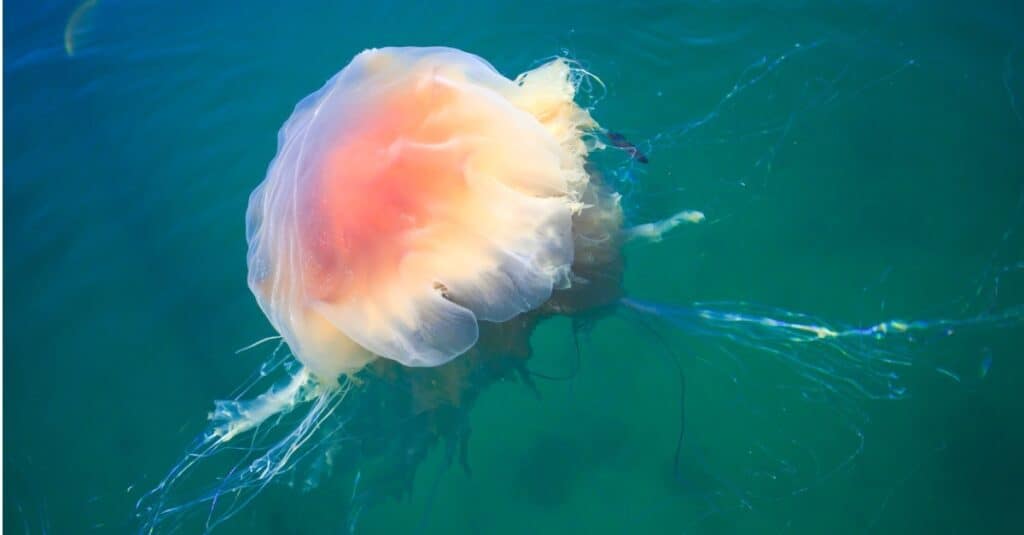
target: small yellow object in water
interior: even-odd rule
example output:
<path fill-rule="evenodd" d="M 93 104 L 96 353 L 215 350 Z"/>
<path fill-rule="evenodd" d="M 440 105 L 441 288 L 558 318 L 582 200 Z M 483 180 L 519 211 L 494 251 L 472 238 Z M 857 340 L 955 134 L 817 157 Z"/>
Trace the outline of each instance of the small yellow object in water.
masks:
<path fill-rule="evenodd" d="M 77 30 L 82 21 L 97 3 L 97 0 L 86 0 L 74 10 L 68 20 L 64 33 L 64 39 L 65 51 L 69 57 L 74 55 L 74 50 L 75 46 L 74 37 Z"/>

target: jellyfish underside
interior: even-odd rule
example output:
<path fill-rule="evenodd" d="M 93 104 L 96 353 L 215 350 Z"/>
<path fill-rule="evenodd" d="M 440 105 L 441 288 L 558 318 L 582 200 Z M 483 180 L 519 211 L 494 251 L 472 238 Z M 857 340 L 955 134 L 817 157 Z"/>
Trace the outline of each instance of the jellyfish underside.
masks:
<path fill-rule="evenodd" d="M 251 290 L 296 361 L 287 380 L 255 398 L 219 402 L 209 427 L 186 457 L 137 505 L 147 532 L 201 509 L 207 530 L 232 517 L 272 480 L 316 459 L 356 451 L 355 461 L 378 465 L 375 479 L 356 469 L 349 516 L 378 500 L 408 493 L 417 469 L 433 446 L 446 442 L 448 462 L 460 462 L 468 470 L 468 415 L 475 400 L 495 381 L 512 378 L 530 385 L 538 376 L 529 369 L 531 333 L 547 318 L 569 317 L 575 326 L 594 323 L 607 315 L 624 313 L 648 333 L 664 322 L 685 334 L 759 351 L 790 370 L 809 402 L 834 401 L 843 418 L 856 418 L 862 400 L 905 398 L 900 372 L 910 365 L 909 337 L 965 327 L 1020 324 L 1021 310 L 963 320 L 887 321 L 868 328 L 845 327 L 788 311 L 739 303 L 668 305 L 627 297 L 623 282 L 625 241 L 657 241 L 680 223 L 701 223 L 704 214 L 687 209 L 660 221 L 628 226 L 617 191 L 588 159 L 589 151 L 609 147 L 642 164 L 649 159 L 621 135 L 605 132 L 573 98 L 587 72 L 560 58 L 510 81 L 481 59 L 449 48 L 368 50 L 298 106 L 280 132 L 278 152 L 263 183 L 253 192 L 247 217 Z M 204 493 L 184 499 L 173 491 L 198 465 L 238 444 L 246 434 L 246 444 L 235 449 L 230 471 Z M 270 381 L 289 358 L 278 356 L 253 384 Z M 671 359 L 686 349 L 664 344 Z M 743 505 L 748 496 L 728 490 Z"/>

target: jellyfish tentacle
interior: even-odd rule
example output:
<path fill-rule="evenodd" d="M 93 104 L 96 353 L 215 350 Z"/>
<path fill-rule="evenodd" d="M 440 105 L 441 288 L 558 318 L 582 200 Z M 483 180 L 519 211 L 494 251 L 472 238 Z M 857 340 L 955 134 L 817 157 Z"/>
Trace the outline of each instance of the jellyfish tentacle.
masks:
<path fill-rule="evenodd" d="M 679 428 L 673 456 L 673 477 L 677 482 L 680 478 L 680 460 L 684 445 L 686 425 L 686 374 L 678 357 L 672 347 L 658 331 L 646 321 L 644 316 L 636 314 L 637 322 L 643 329 L 654 336 L 664 350 L 664 355 L 673 367 L 678 376 L 680 390 L 679 413 Z"/>
<path fill-rule="evenodd" d="M 829 323 L 805 314 L 742 302 L 699 302 L 689 306 L 672 306 L 624 297 L 619 303 L 632 310 L 659 318 L 692 335 L 723 339 L 733 344 L 758 350 L 775 357 L 802 379 L 830 397 L 848 402 L 850 410 L 856 410 L 857 400 L 880 399 L 900 399 L 909 396 L 901 377 L 901 371 L 915 365 L 913 345 L 924 342 L 922 335 L 947 338 L 966 330 L 1011 328 L 1024 325 L 1024 305 L 958 319 L 941 318 L 930 320 L 888 320 L 864 327 Z M 957 376 L 941 364 L 928 363 L 935 372 L 958 380 Z"/>
<path fill-rule="evenodd" d="M 208 509 L 204 527 L 207 532 L 232 517 L 253 499 L 274 479 L 293 468 L 298 459 L 318 450 L 328 439 L 341 431 L 342 426 L 335 427 L 316 443 L 309 443 L 318 433 L 326 420 L 333 415 L 352 386 L 351 381 L 331 384 L 320 382 L 307 367 L 299 367 L 287 380 L 248 400 L 233 399 L 216 402 L 214 411 L 209 415 L 210 427 L 195 440 L 189 451 L 152 490 L 141 497 L 136 504 L 137 514 L 142 522 L 142 532 L 152 533 L 171 522 L 179 522 L 203 505 Z M 191 474 L 219 454 L 228 452 L 240 453 L 239 458 L 215 487 L 196 497 L 175 503 L 177 490 Z M 271 436 L 272 431 L 282 423 L 281 419 L 300 406 L 307 407 L 296 423 L 283 437 Z M 281 364 L 276 354 L 267 362 L 274 368 Z M 244 435 L 246 444 L 236 444 Z M 263 425 L 273 420 L 273 425 Z"/>
<path fill-rule="evenodd" d="M 529 377 L 533 377 L 550 381 L 569 381 L 575 378 L 579 373 L 582 368 L 582 353 L 579 338 L 579 332 L 580 326 L 574 322 L 571 331 L 573 346 L 573 361 L 571 362 L 569 371 L 563 374 L 554 374 L 538 372 L 527 367 L 525 369 Z"/>

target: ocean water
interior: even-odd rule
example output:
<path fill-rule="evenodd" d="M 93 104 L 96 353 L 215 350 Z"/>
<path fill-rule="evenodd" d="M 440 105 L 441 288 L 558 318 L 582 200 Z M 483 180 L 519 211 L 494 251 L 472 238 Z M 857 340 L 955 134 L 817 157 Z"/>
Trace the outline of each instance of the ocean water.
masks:
<path fill-rule="evenodd" d="M 578 367 L 569 320 L 544 322 L 532 338 L 531 370 L 566 380 L 503 380 L 487 387 L 466 411 L 465 465 L 449 456 L 448 442 L 435 443 L 394 497 L 358 502 L 363 476 L 378 459 L 371 453 L 333 457 L 280 477 L 214 530 L 218 533 L 412 532 L 431 533 L 993 533 L 1018 531 L 1024 498 L 1024 414 L 1021 307 L 1024 299 L 1024 13 L 1014 2 L 244 2 L 96 2 L 5 1 L 3 27 L 3 306 L 3 528 L 12 533 L 123 533 L 141 530 L 146 510 L 137 506 L 203 430 L 214 400 L 225 398 L 267 359 L 271 345 L 236 354 L 237 349 L 274 334 L 246 286 L 244 215 L 247 199 L 275 153 L 277 130 L 295 105 L 366 47 L 443 44 L 479 54 L 510 77 L 556 55 L 570 57 L 602 80 L 583 96 L 598 122 L 629 137 L 651 160 L 646 166 L 609 150 L 606 171 L 620 191 L 630 224 L 656 220 L 686 208 L 705 212 L 705 223 L 681 226 L 659 243 L 628 243 L 625 288 L 631 297 L 659 304 L 659 317 L 618 310 L 581 331 Z M 839 350 L 828 340 L 788 346 L 775 329 L 727 321 L 702 335 L 686 311 L 709 300 L 723 311 L 783 319 L 788 310 L 859 329 L 893 319 L 924 322 L 913 336 L 851 336 Z M 891 354 L 909 360 L 879 400 L 852 387 L 872 380 L 855 363 Z M 157 532 L 200 533 L 222 514 L 203 501 L 159 524 Z M 197 496 L 233 465 L 217 462 L 179 494 Z M 807 381 L 806 366 L 828 362 L 822 382 Z M 386 445 L 402 436 L 402 423 L 376 437 Z"/>

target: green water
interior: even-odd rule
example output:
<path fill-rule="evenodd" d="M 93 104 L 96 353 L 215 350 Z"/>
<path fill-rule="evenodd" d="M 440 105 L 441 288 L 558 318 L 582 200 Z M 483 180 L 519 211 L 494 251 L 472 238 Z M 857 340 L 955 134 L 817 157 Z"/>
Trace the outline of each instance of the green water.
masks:
<path fill-rule="evenodd" d="M 293 3 L 98 2 L 79 20 L 70 57 L 62 40 L 74 2 L 4 2 L 4 398 L 4 528 L 13 533 L 123 533 L 138 530 L 134 504 L 186 451 L 216 399 L 225 398 L 264 360 L 266 350 L 235 354 L 235 350 L 273 333 L 246 287 L 244 215 L 248 194 L 262 179 L 276 146 L 276 132 L 296 104 L 367 46 L 444 44 L 480 54 L 510 77 L 553 55 L 570 55 L 601 79 L 608 89 L 592 111 L 601 124 L 622 132 L 650 156 L 649 166 L 609 157 L 630 222 L 647 222 L 686 208 L 705 212 L 705 224 L 678 228 L 662 242 L 627 245 L 626 291 L 635 298 L 682 306 L 709 299 L 760 303 L 861 327 L 889 319 L 970 318 L 1024 304 L 1024 118 L 1024 12 L 1008 3 L 668 2 Z M 340 467 L 307 492 L 281 479 L 216 532 L 235 533 L 398 532 L 518 533 L 597 532 L 624 533 L 969 533 L 1018 531 L 1024 498 L 1022 323 L 976 328 L 962 339 L 931 331 L 907 347 L 888 340 L 860 339 L 857 356 L 882 348 L 902 351 L 916 363 L 902 374 L 906 400 L 857 400 L 855 410 L 806 397 L 807 387 L 773 354 L 661 325 L 654 335 L 618 312 L 583 334 L 581 368 L 569 381 L 537 381 L 537 391 L 511 380 L 486 389 L 470 413 L 469 474 L 435 448 L 420 468 L 410 495 L 355 513 L 350 507 L 354 466 Z M 532 338 L 534 370 L 559 375 L 572 367 L 571 324 L 560 319 L 542 325 Z M 680 424 L 680 381 L 671 359 L 678 359 L 686 378 L 685 445 L 676 476 L 672 461 Z M 199 532 L 202 522 L 182 525 L 181 532 Z"/>

